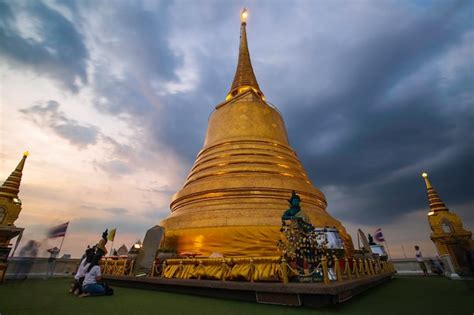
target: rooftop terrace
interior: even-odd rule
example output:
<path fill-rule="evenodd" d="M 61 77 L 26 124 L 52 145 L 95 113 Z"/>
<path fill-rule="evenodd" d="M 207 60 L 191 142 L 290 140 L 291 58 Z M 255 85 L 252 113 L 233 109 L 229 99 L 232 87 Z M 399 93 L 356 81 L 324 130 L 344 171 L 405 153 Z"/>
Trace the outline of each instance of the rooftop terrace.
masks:
<path fill-rule="evenodd" d="M 296 314 L 300 315 L 309 314 L 401 314 L 405 315 L 414 314 L 474 314 L 474 281 L 455 281 L 440 277 L 407 277 L 405 278 L 396 278 L 389 282 L 369 290 L 353 299 L 341 304 L 319 309 L 286 307 L 242 302 L 187 295 L 118 287 L 114 287 L 115 292 L 113 296 L 82 298 L 78 298 L 67 293 L 71 280 L 67 279 L 12 281 L 0 286 L 0 315 L 23 314 L 118 314 L 225 314 L 257 314 L 261 315 L 270 314 Z"/>

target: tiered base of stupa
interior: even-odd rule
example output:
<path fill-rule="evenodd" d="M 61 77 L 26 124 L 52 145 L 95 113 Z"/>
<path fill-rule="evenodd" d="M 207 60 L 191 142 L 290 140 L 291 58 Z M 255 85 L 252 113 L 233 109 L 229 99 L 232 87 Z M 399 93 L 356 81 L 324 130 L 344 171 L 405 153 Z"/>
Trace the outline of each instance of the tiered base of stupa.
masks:
<path fill-rule="evenodd" d="M 263 197 L 258 197 L 259 192 L 255 191 L 252 198 L 242 198 L 239 205 L 233 208 L 224 210 L 200 210 L 185 216 L 172 215 L 161 223 L 165 228 L 165 242 L 164 247 L 175 249 L 178 253 L 189 252 L 204 256 L 209 256 L 216 252 L 226 257 L 235 256 L 257 257 L 262 256 L 276 256 L 281 254 L 276 246 L 280 239 L 281 217 L 287 203 L 285 197 L 291 194 L 291 190 L 278 199 L 274 197 L 269 200 Z M 352 254 L 353 250 L 351 239 L 340 222 L 333 218 L 324 211 L 311 206 L 303 202 L 302 207 L 313 225 L 317 227 L 336 227 L 343 239 L 347 254 Z M 229 200 L 222 198 L 221 201 L 224 208 Z"/>
<path fill-rule="evenodd" d="M 114 286 L 120 286 L 186 294 L 205 296 L 213 298 L 220 298 L 268 304 L 314 307 L 321 307 L 332 304 L 336 304 L 344 302 L 361 293 L 373 287 L 384 283 L 390 280 L 393 276 L 393 272 L 382 274 L 340 282 L 334 282 L 329 284 L 319 283 L 306 283 L 302 285 L 298 283 L 274 283 L 223 281 L 183 279 L 145 278 L 139 278 L 132 276 L 104 276 L 108 283 Z"/>

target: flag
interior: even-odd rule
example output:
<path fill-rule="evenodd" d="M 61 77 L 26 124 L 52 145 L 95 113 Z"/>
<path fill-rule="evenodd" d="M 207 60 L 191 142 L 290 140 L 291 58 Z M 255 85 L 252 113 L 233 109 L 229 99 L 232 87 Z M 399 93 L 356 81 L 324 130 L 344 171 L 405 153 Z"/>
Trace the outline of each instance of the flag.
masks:
<path fill-rule="evenodd" d="M 115 229 L 111 229 L 108 233 L 108 235 L 107 239 L 110 241 L 114 241 L 115 236 L 117 228 L 113 228 Z"/>
<path fill-rule="evenodd" d="M 381 228 L 377 228 L 374 234 L 374 237 L 377 242 L 385 242 L 384 236 L 382 232 L 382 229 Z"/>
<path fill-rule="evenodd" d="M 65 236 L 68 226 L 69 222 L 67 222 L 49 229 L 48 234 L 48 238 L 54 238 L 61 237 Z"/>

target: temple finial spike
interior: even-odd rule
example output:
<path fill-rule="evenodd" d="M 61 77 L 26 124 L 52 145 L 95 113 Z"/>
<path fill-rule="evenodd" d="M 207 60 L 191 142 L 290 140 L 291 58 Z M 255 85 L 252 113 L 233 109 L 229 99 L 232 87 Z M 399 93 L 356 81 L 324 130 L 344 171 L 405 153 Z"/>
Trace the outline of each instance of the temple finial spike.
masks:
<path fill-rule="evenodd" d="M 260 90 L 256 77 L 254 73 L 249 52 L 246 31 L 246 27 L 248 16 L 249 15 L 247 9 L 244 8 L 241 12 L 240 17 L 241 25 L 240 38 L 240 42 L 238 60 L 237 68 L 231 88 L 226 98 L 228 100 L 240 94 L 249 90 L 253 90 L 258 96 L 264 99 L 264 95 Z"/>
<path fill-rule="evenodd" d="M 246 24 L 248 16 L 248 12 L 246 8 L 244 8 L 241 12 L 241 17 L 240 15 L 241 23 L 242 24 Z"/>
<path fill-rule="evenodd" d="M 422 176 L 424 179 L 427 189 L 432 188 L 432 186 L 428 178 L 428 175 L 425 171 L 424 173 L 423 171 Z"/>
<path fill-rule="evenodd" d="M 427 215 L 432 215 L 437 212 L 440 211 L 449 211 L 449 210 L 443 202 L 436 191 L 431 184 L 428 178 L 428 173 L 424 172 L 421 174 L 424 180 L 426 185 L 430 211 Z"/>

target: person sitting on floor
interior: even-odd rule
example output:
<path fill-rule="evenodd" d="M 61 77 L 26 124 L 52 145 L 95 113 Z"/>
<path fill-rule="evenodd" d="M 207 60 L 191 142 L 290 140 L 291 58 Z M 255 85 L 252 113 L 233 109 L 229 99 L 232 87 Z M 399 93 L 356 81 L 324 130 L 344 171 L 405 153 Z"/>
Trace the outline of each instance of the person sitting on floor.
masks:
<path fill-rule="evenodd" d="M 74 283 L 70 291 L 70 292 L 75 294 L 77 295 L 82 293 L 82 287 L 84 278 L 86 271 L 93 259 L 95 250 L 95 246 L 92 248 L 88 248 L 85 252 L 85 254 L 79 265 L 76 273 L 74 277 Z"/>
<path fill-rule="evenodd" d="M 103 284 L 100 283 L 101 277 L 101 270 L 99 262 L 102 257 L 101 253 L 98 255 L 96 254 L 93 259 L 89 266 L 86 268 L 86 272 L 84 277 L 82 289 L 83 293 L 79 297 L 95 296 L 104 295 L 106 294 L 106 289 Z"/>

